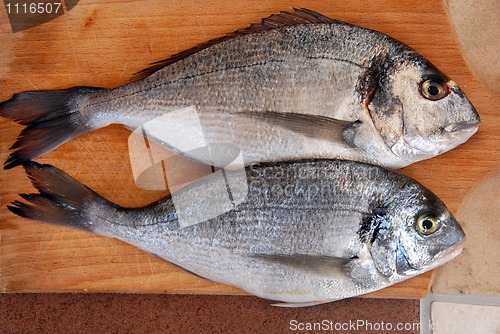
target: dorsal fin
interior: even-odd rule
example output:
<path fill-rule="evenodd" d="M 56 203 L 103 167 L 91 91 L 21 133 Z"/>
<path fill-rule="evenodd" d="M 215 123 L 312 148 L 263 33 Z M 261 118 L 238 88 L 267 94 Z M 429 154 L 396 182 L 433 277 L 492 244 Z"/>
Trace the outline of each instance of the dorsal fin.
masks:
<path fill-rule="evenodd" d="M 237 30 L 222 37 L 213 39 L 198 45 L 192 48 L 173 55 L 167 59 L 152 63 L 151 66 L 134 74 L 131 80 L 133 82 L 140 80 L 148 76 L 164 67 L 176 62 L 213 45 L 239 36 L 277 29 L 283 27 L 288 26 L 308 24 L 319 24 L 324 23 L 329 24 L 341 22 L 331 19 L 313 11 L 306 9 L 300 9 L 294 8 L 294 13 L 286 12 L 283 11 L 279 14 L 274 14 L 261 20 L 261 22 L 253 24 L 246 28 Z"/>

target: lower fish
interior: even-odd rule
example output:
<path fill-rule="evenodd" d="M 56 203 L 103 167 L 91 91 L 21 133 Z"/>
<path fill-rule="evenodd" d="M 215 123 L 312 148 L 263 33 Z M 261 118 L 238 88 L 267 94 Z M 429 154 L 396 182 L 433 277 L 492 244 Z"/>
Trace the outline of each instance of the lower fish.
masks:
<path fill-rule="evenodd" d="M 40 193 L 21 195 L 24 201 L 15 201 L 8 207 L 12 212 L 22 217 L 62 226 L 75 228 L 124 241 L 206 279 L 238 287 L 256 296 L 277 301 L 279 306 L 308 306 L 360 295 L 384 288 L 437 267 L 452 259 L 461 252 L 465 238 L 463 230 L 441 200 L 424 187 L 409 177 L 380 167 L 352 161 L 332 160 L 315 160 L 297 162 L 260 164 L 237 171 L 219 171 L 186 187 L 159 201 L 141 208 L 124 208 L 112 203 L 57 168 L 32 162 L 24 164 L 27 174 Z"/>

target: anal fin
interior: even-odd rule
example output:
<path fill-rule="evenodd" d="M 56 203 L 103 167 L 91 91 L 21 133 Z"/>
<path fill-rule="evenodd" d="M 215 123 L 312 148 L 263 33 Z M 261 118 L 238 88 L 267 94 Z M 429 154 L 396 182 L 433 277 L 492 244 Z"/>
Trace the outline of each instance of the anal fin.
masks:
<path fill-rule="evenodd" d="M 303 302 L 299 302 L 279 303 L 271 304 L 271 306 L 280 307 L 292 308 L 307 307 L 319 305 L 327 303 L 334 301 L 335 300 L 329 300 L 325 301 L 321 301 Z"/>

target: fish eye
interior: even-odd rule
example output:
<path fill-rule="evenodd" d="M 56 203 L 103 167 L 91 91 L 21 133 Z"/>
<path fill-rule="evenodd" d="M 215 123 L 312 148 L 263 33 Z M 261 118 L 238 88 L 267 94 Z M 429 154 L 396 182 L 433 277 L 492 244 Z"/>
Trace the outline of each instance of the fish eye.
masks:
<path fill-rule="evenodd" d="M 418 217 L 417 222 L 417 230 L 420 234 L 425 235 L 430 235 L 437 231 L 441 226 L 440 220 L 430 214 L 425 214 Z"/>
<path fill-rule="evenodd" d="M 449 94 L 449 90 L 445 82 L 439 80 L 433 79 L 427 79 L 421 83 L 420 88 L 420 92 L 423 97 L 430 100 L 439 100 L 445 97 Z"/>

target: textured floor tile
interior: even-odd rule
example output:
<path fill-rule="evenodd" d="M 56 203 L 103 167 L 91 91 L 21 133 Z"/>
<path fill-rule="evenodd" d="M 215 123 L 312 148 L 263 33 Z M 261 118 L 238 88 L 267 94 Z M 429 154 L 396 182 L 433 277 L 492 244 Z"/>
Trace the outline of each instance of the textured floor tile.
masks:
<path fill-rule="evenodd" d="M 500 172 L 485 178 L 466 198 L 457 213 L 457 217 L 466 234 L 466 242 L 463 252 L 455 259 L 438 270 L 432 287 L 433 293 L 450 294 L 483 295 L 493 296 L 500 295 L 500 250 L 499 246 L 500 240 Z"/>
<path fill-rule="evenodd" d="M 451 20 L 456 31 L 461 48 L 468 64 L 479 79 L 490 88 L 500 94 L 500 63 L 498 60 L 500 57 L 500 43 L 498 43 L 498 32 L 500 28 L 500 2 L 497 0 L 447 0 Z"/>
<path fill-rule="evenodd" d="M 415 334 L 419 333 L 419 300 L 371 299 L 354 298 L 307 308 L 281 308 L 271 306 L 269 301 L 249 296 L 154 295 L 134 294 L 0 294 L 0 333 L 166 333 L 317 333 L 321 332 L 346 333 L 396 333 Z"/>
<path fill-rule="evenodd" d="M 451 333 L 458 334 L 483 333 L 500 333 L 500 307 L 494 306 L 471 305 L 442 302 L 434 302 L 431 307 L 432 313 L 432 324 L 433 334 L 447 334 Z"/>

